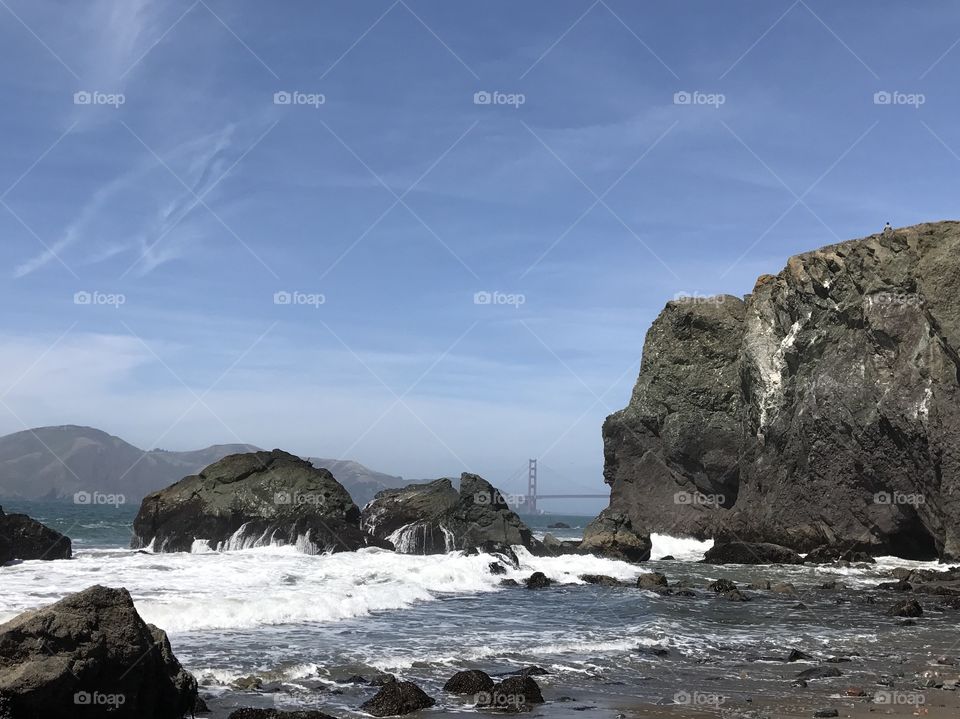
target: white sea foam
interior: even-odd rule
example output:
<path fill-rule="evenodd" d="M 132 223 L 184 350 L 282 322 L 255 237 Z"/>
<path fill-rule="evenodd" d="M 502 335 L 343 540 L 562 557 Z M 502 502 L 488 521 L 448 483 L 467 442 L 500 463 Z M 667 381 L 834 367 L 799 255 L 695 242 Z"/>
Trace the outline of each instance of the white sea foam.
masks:
<path fill-rule="evenodd" d="M 464 556 L 461 552 L 428 556 L 404 555 L 373 548 L 329 555 L 306 555 L 293 546 L 262 546 L 249 549 L 219 552 L 152 554 L 115 550 L 81 550 L 73 561 L 27 562 L 3 569 L 4 603 L 0 610 L 0 622 L 26 609 L 43 605 L 97 583 L 128 588 L 143 618 L 173 633 L 197 630 L 236 630 L 275 625 L 338 621 L 385 610 L 398 610 L 445 595 L 502 591 L 499 584 L 503 576 L 492 575 L 487 567 L 492 557 L 484 555 Z M 520 569 L 508 568 L 506 577 L 521 581 L 533 571 L 541 571 L 557 583 L 580 584 L 579 574 L 604 574 L 628 581 L 642 570 L 633 564 L 587 556 L 535 557 L 519 546 Z M 56 588 L 38 594 L 38 586 Z"/>
<path fill-rule="evenodd" d="M 705 554 L 714 544 L 713 540 L 702 541 L 691 538 L 674 537 L 667 535 L 653 533 L 651 537 L 652 546 L 651 553 L 651 559 L 655 560 L 667 556 L 673 556 L 676 560 L 687 561 L 698 561 L 703 559 Z"/>

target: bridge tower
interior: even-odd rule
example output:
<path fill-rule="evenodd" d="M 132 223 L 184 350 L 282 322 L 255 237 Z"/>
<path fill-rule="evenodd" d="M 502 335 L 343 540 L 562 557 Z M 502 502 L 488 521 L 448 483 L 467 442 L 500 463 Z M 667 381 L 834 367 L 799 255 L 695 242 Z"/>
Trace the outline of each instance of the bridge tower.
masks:
<path fill-rule="evenodd" d="M 529 459 L 528 472 L 528 490 L 526 500 L 526 511 L 530 514 L 536 514 L 537 510 L 537 459 Z"/>

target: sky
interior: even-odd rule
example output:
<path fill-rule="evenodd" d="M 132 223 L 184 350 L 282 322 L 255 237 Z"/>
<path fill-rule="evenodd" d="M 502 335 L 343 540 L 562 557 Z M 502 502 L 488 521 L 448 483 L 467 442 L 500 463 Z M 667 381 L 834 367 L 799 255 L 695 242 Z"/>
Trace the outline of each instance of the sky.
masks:
<path fill-rule="evenodd" d="M 603 493 L 602 419 L 625 405 L 637 376 L 645 332 L 667 301 L 680 294 L 750 293 L 758 274 L 779 272 L 790 255 L 894 226 L 958 217 L 960 7 L 950 2 L 736 0 L 661 3 L 600 0 L 453 2 L 449 0 L 195 0 L 0 1 L 0 300 L 0 433 L 59 424 L 93 425 L 144 448 L 187 449 L 232 441 L 360 462 L 381 471 L 418 479 L 478 472 L 509 493 L 524 491 L 527 458 L 540 459 L 540 491 Z M 603 500 L 558 500 L 541 504 L 557 512 L 594 513 Z"/>

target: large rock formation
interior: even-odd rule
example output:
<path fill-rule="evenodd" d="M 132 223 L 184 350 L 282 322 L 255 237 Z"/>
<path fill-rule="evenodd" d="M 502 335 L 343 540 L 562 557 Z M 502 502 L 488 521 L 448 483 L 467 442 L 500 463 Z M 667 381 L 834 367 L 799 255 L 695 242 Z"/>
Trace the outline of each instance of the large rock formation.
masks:
<path fill-rule="evenodd" d="M 77 719 L 109 716 L 118 719 L 179 719 L 191 713 L 197 697 L 197 682 L 179 664 L 163 631 L 142 621 L 127 590 L 94 586 L 37 611 L 27 612 L 0 626 L 0 696 L 5 698 L 14 718 Z"/>
<path fill-rule="evenodd" d="M 827 247 L 791 258 L 780 275 L 761 277 L 744 301 L 729 296 L 671 301 L 648 331 L 640 375 L 629 405 L 604 423 L 605 479 L 612 486 L 609 512 L 628 517 L 636 530 L 781 544 L 803 552 L 822 545 L 912 557 L 960 558 L 960 306 L 960 222 L 943 222 L 913 226 Z"/>
<path fill-rule="evenodd" d="M 475 548 L 516 545 L 539 550 L 539 544 L 529 529 L 511 509 L 499 491 L 479 476 L 466 473 L 461 475 L 459 492 L 454 489 L 449 479 L 440 479 L 429 483 L 382 491 L 362 511 L 362 527 L 376 537 L 390 541 L 398 552 L 413 554 L 432 554 Z"/>
<path fill-rule="evenodd" d="M 291 544 L 308 553 L 351 551 L 368 546 L 390 547 L 387 543 L 376 541 L 360 529 L 360 511 L 347 492 L 328 471 L 280 450 L 231 455 L 163 490 L 153 493 L 144 499 L 134 523 L 134 536 L 131 544 L 134 548 L 152 546 L 155 551 L 193 551 L 197 541 L 204 547 L 217 550 L 238 549 L 271 544 Z"/>
<path fill-rule="evenodd" d="M 0 506 L 0 565 L 15 560 L 40 560 L 69 559 L 72 555 L 72 544 L 69 538 L 24 514 L 5 514 Z"/>

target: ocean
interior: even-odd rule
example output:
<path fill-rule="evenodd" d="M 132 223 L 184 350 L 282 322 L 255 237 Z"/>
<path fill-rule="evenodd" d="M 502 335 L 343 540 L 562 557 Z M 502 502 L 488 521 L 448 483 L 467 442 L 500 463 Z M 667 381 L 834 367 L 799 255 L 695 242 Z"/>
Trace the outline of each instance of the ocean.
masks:
<path fill-rule="evenodd" d="M 718 567 L 697 563 L 711 543 L 654 535 L 653 560 L 643 566 L 592 557 L 537 558 L 520 549 L 521 568 L 503 575 L 519 581 L 540 570 L 558 584 L 540 591 L 500 587 L 501 577 L 488 573 L 489 556 L 404 556 L 376 549 L 322 556 L 303 555 L 286 546 L 201 554 L 150 554 L 127 549 L 135 508 L 8 501 L 5 512 L 25 512 L 73 538 L 75 558 L 70 561 L 28 562 L 0 568 L 0 622 L 94 584 L 127 587 L 144 619 L 166 630 L 178 658 L 197 678 L 215 719 L 225 718 L 234 707 L 317 708 L 342 717 L 364 716 L 357 709 L 377 688 L 346 681 L 352 676 L 388 673 L 416 682 L 439 701 L 431 717 L 473 713 L 468 701 L 443 695 L 442 684 L 456 671 L 473 667 L 493 674 L 535 665 L 549 672 L 538 678 L 548 703 L 532 714 L 553 717 L 616 717 L 639 704 L 690 705 L 691 710 L 711 711 L 752 699 L 783 699 L 795 692 L 793 677 L 811 664 L 779 660 L 793 647 L 842 668 L 845 684 L 873 686 L 894 660 L 905 667 L 950 652 L 955 624 L 948 613 L 931 610 L 913 627 L 885 615 L 882 609 L 899 597 L 865 591 L 893 566 L 937 566 L 885 557 L 868 569 L 829 567 Z M 662 596 L 633 588 L 584 585 L 581 574 L 603 574 L 629 581 L 650 570 L 694 587 L 697 597 Z M 762 580 L 792 582 L 799 596 L 752 592 L 753 601 L 742 603 L 718 600 L 705 584 L 723 576 L 741 584 Z M 546 515 L 524 518 L 539 536 L 549 530 L 562 539 L 579 537 L 589 517 Z M 820 588 L 835 579 L 846 591 Z M 565 522 L 571 529 L 547 530 L 554 522 Z M 251 676 L 258 688 L 237 688 Z"/>

